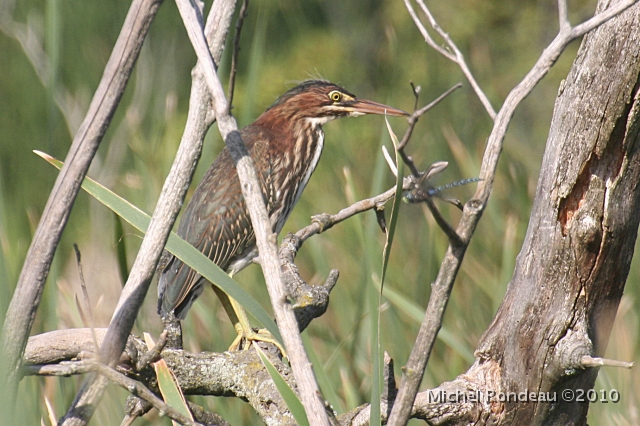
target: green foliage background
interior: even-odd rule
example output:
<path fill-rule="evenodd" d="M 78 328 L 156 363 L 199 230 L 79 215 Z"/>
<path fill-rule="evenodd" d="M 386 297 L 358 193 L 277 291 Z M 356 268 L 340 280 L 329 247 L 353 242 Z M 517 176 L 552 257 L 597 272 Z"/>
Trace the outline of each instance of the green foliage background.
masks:
<path fill-rule="evenodd" d="M 457 68 L 426 46 L 400 0 L 277 0 L 252 0 L 242 36 L 234 112 L 241 126 L 248 124 L 295 82 L 319 76 L 338 83 L 357 95 L 411 111 L 414 102 L 409 80 L 420 86 L 422 106 L 459 81 L 465 85 L 419 121 L 408 151 L 422 169 L 441 159 L 450 163 L 439 184 L 477 175 L 486 138 L 492 126 L 489 118 Z M 0 319 L 4 316 L 31 239 L 58 171 L 30 152 L 36 148 L 63 159 L 95 89 L 127 11 L 128 1 L 96 2 L 17 1 L 12 20 L 32 25 L 45 48 L 51 76 L 43 85 L 20 44 L 3 29 L 0 38 Z M 525 233 L 556 92 L 576 53 L 578 42 L 572 43 L 548 76 L 520 106 L 509 129 L 492 199 L 464 260 L 423 385 L 425 389 L 454 378 L 471 366 L 473 350 L 501 301 Z M 162 4 L 124 97 L 90 171 L 89 175 L 151 214 L 176 151 L 186 118 L 193 54 L 173 1 Z M 324 394 L 339 413 L 366 402 L 371 389 L 370 340 L 365 295 L 378 278 L 384 239 L 371 213 L 348 221 L 307 242 L 297 258 L 302 275 L 315 284 L 323 281 L 332 267 L 342 272 L 328 311 L 305 332 L 306 344 L 321 377 Z M 524 76 L 557 31 L 556 2 L 550 0 L 517 2 L 454 0 L 431 3 L 437 20 L 463 50 L 471 69 L 497 110 L 513 86 Z M 74 298 L 81 292 L 71 243 L 80 247 L 96 327 L 107 325 L 122 284 L 116 257 L 118 247 L 126 248 L 128 266 L 132 264 L 142 236 L 125 225 L 123 238 L 116 239 L 114 215 L 83 192 L 78 197 L 55 258 L 33 332 L 83 326 Z M 381 143 L 391 147 L 382 117 L 367 117 L 331 122 L 325 127 L 326 143 L 322 161 L 282 233 L 306 226 L 313 214 L 336 211 L 358 199 L 373 195 L 393 186 L 393 177 L 381 159 Z M 386 300 L 381 318 L 383 347 L 395 359 L 398 378 L 419 327 L 419 319 L 446 247 L 446 239 L 422 206 L 402 207 L 385 286 L 398 297 Z M 622 398 L 618 404 L 591 404 L 589 424 L 640 425 L 640 373 L 636 370 L 602 369 L 595 389 L 618 389 Z M 207 291 L 194 306 L 185 324 L 186 349 L 224 351 L 233 339 L 234 332 L 212 291 Z M 27 378 L 23 379 L 18 398 L 25 425 L 47 420 L 46 397 L 59 417 L 73 399 L 81 378 Z M 606 355 L 611 358 L 638 362 L 638 261 L 634 262 Z M 236 399 L 193 398 L 235 424 L 254 424 L 258 421 L 246 404 Z M 125 392 L 111 387 L 92 424 L 119 424 Z M 134 331 L 161 332 L 153 286 Z M 235 277 L 268 309 L 267 294 L 257 266 Z M 223 145 L 216 129 L 211 129 L 195 179 L 199 180 Z M 594 11 L 593 1 L 570 2 L 571 18 L 575 25 Z M 52 100 L 64 91 L 74 115 L 65 117 Z M 465 201 L 473 192 L 473 187 L 460 187 L 449 193 Z M 445 203 L 441 211 L 455 224 L 460 212 Z M 223 80 L 228 76 L 231 49 L 227 49 L 220 70 Z M 152 413 L 136 424 L 170 424 Z M 390 121 L 397 134 L 404 133 L 405 121 L 393 117 Z"/>

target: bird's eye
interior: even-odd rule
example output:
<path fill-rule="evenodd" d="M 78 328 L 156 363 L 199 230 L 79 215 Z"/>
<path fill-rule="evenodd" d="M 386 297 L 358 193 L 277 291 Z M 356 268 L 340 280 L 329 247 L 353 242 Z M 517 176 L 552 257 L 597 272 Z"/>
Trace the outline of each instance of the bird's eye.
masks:
<path fill-rule="evenodd" d="M 338 91 L 333 91 L 329 93 L 329 98 L 334 102 L 338 102 L 341 100 L 342 96 L 342 94 Z"/>

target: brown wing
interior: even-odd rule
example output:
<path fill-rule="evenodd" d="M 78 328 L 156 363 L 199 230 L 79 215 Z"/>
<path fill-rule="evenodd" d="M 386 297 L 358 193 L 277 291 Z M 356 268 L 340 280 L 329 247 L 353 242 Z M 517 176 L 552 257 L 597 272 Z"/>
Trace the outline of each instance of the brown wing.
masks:
<path fill-rule="evenodd" d="M 204 254 L 222 269 L 229 272 L 237 272 L 250 263 L 255 255 L 255 237 L 248 215 L 233 161 L 226 147 L 211 166 L 198 186 L 183 215 L 177 233 Z M 183 318 L 193 302 L 202 292 L 206 279 L 176 258 L 173 258 L 162 273 L 158 289 L 159 297 L 158 311 L 162 316 L 174 309 L 176 317 Z M 263 195 L 268 204 L 274 197 L 271 179 L 268 139 L 258 128 L 252 131 L 250 127 L 244 129 L 241 133 L 254 162 L 262 188 Z"/>

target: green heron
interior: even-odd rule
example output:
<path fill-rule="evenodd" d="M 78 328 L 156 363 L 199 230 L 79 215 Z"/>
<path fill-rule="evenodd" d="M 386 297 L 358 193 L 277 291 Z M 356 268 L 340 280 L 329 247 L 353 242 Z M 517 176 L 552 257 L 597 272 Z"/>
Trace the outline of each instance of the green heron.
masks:
<path fill-rule="evenodd" d="M 304 82 L 281 96 L 253 123 L 240 131 L 247 150 L 252 157 L 274 233 L 279 232 L 302 193 L 319 161 L 324 142 L 323 125 L 332 119 L 366 114 L 409 115 L 404 111 L 371 101 L 359 99 L 344 89 L 327 81 L 315 80 Z M 223 270 L 232 275 L 249 265 L 258 254 L 255 237 L 231 155 L 225 148 L 214 161 L 199 184 L 183 215 L 178 230 L 180 236 L 206 255 Z M 158 289 L 158 311 L 163 317 L 172 311 L 177 319 L 184 319 L 194 300 L 202 293 L 206 279 L 176 258 L 172 258 L 162 272 Z M 265 333 L 253 331 L 241 306 L 217 288 L 213 287 L 239 334 L 231 348 L 238 348 L 243 340 L 270 340 Z"/>

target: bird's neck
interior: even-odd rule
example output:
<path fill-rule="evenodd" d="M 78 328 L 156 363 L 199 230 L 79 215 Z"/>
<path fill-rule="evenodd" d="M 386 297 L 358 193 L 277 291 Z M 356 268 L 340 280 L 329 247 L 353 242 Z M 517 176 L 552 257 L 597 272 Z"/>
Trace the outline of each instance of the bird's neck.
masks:
<path fill-rule="evenodd" d="M 295 134 L 293 144 L 293 148 L 289 154 L 292 162 L 292 169 L 291 178 L 294 183 L 291 193 L 286 196 L 292 197 L 291 203 L 288 203 L 283 199 L 285 205 L 289 205 L 288 210 L 283 217 L 284 219 L 277 227 L 277 232 L 279 232 L 290 212 L 297 203 L 320 159 L 324 144 L 324 133 L 322 129 L 322 123 L 312 122 L 311 124 L 301 125 L 294 129 Z"/>
<path fill-rule="evenodd" d="M 300 198 L 308 182 L 320 159 L 324 144 L 324 133 L 321 126 L 327 121 L 314 118 L 300 118 L 291 120 L 258 120 L 254 123 L 267 128 L 274 136 L 270 142 L 270 150 L 272 159 L 280 164 L 274 167 L 275 174 L 274 179 L 280 182 L 274 185 L 278 190 L 276 194 L 276 210 L 272 216 L 276 219 L 274 230 L 277 234 L 282 228 L 291 211 Z"/>

